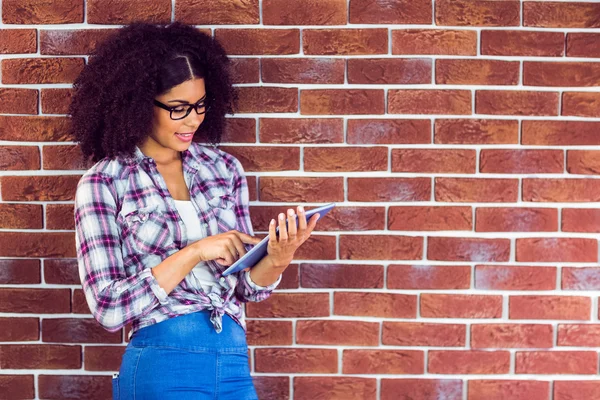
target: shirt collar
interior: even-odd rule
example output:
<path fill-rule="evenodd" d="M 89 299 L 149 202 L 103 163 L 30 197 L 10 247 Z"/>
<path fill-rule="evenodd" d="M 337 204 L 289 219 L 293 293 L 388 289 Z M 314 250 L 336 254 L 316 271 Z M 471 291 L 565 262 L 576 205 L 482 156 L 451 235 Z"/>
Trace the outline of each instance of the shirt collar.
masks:
<path fill-rule="evenodd" d="M 181 155 L 184 168 L 187 167 L 197 170 L 201 167 L 200 166 L 197 160 L 198 158 L 196 152 L 196 145 L 193 144 L 187 149 L 181 152 Z M 131 156 L 126 157 L 127 162 L 131 165 L 146 163 L 156 164 L 155 160 L 151 157 L 144 154 L 139 147 L 140 146 L 135 145 L 134 154 Z"/>

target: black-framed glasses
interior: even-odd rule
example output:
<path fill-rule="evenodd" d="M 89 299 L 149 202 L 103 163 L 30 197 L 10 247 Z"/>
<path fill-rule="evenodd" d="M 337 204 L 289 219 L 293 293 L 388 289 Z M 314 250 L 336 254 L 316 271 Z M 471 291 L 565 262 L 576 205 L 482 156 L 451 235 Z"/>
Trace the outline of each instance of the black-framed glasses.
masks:
<path fill-rule="evenodd" d="M 206 95 L 195 104 L 182 104 L 175 106 L 171 107 L 164 104 L 155 99 L 154 102 L 155 105 L 169 111 L 170 113 L 170 118 L 173 120 L 178 120 L 186 118 L 190 113 L 193 108 L 194 108 L 197 114 L 205 114 L 211 107 L 207 104 Z"/>

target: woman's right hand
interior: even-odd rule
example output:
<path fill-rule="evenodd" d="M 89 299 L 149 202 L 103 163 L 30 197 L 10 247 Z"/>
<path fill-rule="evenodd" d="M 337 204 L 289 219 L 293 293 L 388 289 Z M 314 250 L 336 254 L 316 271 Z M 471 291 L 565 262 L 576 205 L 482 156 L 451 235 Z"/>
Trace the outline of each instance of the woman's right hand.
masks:
<path fill-rule="evenodd" d="M 230 266 L 239 258 L 246 254 L 244 244 L 251 244 L 256 245 L 262 240 L 257 238 L 236 230 L 232 230 L 227 232 L 215 235 L 209 236 L 193 243 L 192 246 L 196 247 L 200 261 L 214 260 L 218 263 L 224 266 Z"/>

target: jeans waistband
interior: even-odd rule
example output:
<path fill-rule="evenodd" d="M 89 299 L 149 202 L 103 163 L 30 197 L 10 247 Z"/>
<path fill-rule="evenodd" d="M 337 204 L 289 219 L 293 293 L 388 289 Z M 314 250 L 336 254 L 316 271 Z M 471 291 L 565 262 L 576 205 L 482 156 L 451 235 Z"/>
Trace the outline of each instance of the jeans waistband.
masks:
<path fill-rule="evenodd" d="M 204 310 L 170 318 L 140 329 L 133 334 L 130 344 L 135 347 L 163 347 L 181 349 L 192 351 L 233 352 L 247 352 L 246 334 L 243 328 L 225 313 L 222 318 L 223 330 L 218 334 L 210 320 L 210 311 Z"/>

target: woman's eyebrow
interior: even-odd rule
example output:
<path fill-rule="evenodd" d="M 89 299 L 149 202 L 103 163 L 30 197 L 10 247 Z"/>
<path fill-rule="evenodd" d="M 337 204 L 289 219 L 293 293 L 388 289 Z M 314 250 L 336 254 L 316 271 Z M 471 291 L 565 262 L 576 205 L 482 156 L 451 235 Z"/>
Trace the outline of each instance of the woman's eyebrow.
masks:
<path fill-rule="evenodd" d="M 175 102 L 177 102 L 189 104 L 191 104 L 184 100 L 175 99 L 177 100 L 172 100 L 168 101 L 168 103 Z M 206 98 L 206 93 L 202 98 L 197 101 L 198 102 L 199 102 Z"/>

